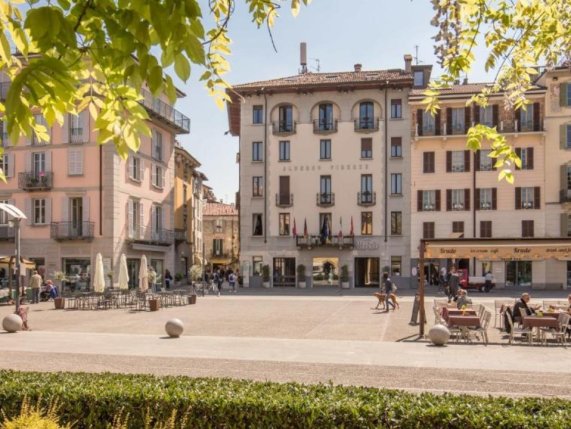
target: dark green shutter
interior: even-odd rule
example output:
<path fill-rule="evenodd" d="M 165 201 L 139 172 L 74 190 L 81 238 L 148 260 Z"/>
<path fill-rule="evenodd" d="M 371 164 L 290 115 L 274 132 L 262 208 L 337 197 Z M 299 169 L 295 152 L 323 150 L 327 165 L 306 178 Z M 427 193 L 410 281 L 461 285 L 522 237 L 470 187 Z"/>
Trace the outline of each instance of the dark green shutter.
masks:
<path fill-rule="evenodd" d="M 568 106 L 567 91 L 567 83 L 561 83 L 560 86 L 560 106 L 562 106 L 563 107 Z"/>

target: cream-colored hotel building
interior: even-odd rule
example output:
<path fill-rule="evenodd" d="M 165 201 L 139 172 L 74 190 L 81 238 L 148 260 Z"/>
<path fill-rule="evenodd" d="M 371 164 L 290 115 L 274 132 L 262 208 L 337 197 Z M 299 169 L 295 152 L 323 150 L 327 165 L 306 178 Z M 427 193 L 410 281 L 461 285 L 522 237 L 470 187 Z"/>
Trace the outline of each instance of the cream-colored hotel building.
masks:
<path fill-rule="evenodd" d="M 270 266 L 272 286 L 296 286 L 296 265 L 306 266 L 306 284 L 339 286 L 338 275 L 343 264 L 347 266 L 352 287 L 378 286 L 381 271 L 388 270 L 399 284 L 415 286 L 417 279 L 418 247 L 421 238 L 569 237 L 571 206 L 571 74 L 567 66 L 543 73 L 527 96 L 531 104 L 525 110 L 511 111 L 504 109 L 502 95 L 491 97 L 489 108 L 466 107 L 466 101 L 487 84 L 459 84 L 443 92 L 441 113 L 434 118 L 422 111 L 423 90 L 430 79 L 431 66 L 414 66 L 406 55 L 404 69 L 365 71 L 357 64 L 352 72 L 312 73 L 304 69 L 295 76 L 238 85 L 230 92 L 233 102 L 227 106 L 231 133 L 239 137 L 240 199 L 240 266 L 246 285 L 259 286 L 263 265 Z M 434 260 L 427 263 L 426 274 L 431 281 L 443 264 L 449 267 L 454 264 L 476 277 L 491 269 L 498 287 L 566 288 L 570 278 L 571 267 L 567 261 L 518 261 Z M 477 153 L 466 151 L 466 130 L 477 122 L 498 127 L 523 160 L 522 169 L 516 171 L 516 185 L 498 182 L 498 171 L 494 169 L 486 147 Z"/>

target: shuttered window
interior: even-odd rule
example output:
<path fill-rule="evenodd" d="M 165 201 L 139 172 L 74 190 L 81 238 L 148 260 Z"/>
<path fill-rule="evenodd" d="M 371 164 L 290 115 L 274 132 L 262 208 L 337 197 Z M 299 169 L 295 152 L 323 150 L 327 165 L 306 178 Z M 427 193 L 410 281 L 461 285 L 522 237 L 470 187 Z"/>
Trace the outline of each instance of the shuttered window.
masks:
<path fill-rule="evenodd" d="M 480 221 L 480 237 L 483 238 L 492 238 L 492 222 L 490 221 Z"/>
<path fill-rule="evenodd" d="M 534 221 L 532 220 L 522 220 L 522 237 L 534 237 Z"/>
<path fill-rule="evenodd" d="M 83 150 L 79 149 L 68 149 L 68 176 L 74 176 L 83 175 Z"/>
<path fill-rule="evenodd" d="M 431 239 L 435 237 L 435 226 L 434 222 L 424 222 L 423 225 L 423 238 L 426 239 Z"/>
<path fill-rule="evenodd" d="M 423 173 L 434 173 L 435 171 L 435 153 L 433 152 L 423 152 Z"/>

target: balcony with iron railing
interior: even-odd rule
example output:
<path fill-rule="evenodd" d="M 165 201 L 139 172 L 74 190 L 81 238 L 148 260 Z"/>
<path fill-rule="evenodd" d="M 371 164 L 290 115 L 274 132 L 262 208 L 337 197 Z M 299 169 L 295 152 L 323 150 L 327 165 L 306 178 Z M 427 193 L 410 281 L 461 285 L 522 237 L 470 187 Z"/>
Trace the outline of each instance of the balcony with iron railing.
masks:
<path fill-rule="evenodd" d="M 174 233 L 174 238 L 175 242 L 182 242 L 187 241 L 187 230 L 184 228 L 175 228 Z"/>
<path fill-rule="evenodd" d="M 544 132 L 544 125 L 542 120 L 536 123 L 535 121 L 529 121 L 521 122 L 516 119 L 511 120 L 505 120 L 499 121 L 496 125 L 492 124 L 487 125 L 493 128 L 495 126 L 499 133 L 512 134 L 523 133 Z M 466 135 L 466 129 L 463 122 L 453 123 L 452 127 L 449 127 L 446 122 L 443 122 L 441 127 L 437 129 L 434 123 L 424 124 L 421 128 L 417 122 L 414 131 L 415 137 L 445 136 L 452 135 Z M 477 123 L 471 123 L 472 127 Z"/>
<path fill-rule="evenodd" d="M 233 256 L 232 252 L 228 251 L 224 251 L 213 249 L 212 250 L 210 253 L 210 257 L 212 258 L 223 259 L 229 259 L 233 258 Z"/>
<path fill-rule="evenodd" d="M 284 136 L 294 134 L 296 133 L 296 121 L 277 121 L 272 123 L 272 131 L 273 135 L 280 136 Z"/>
<path fill-rule="evenodd" d="M 13 241 L 15 237 L 15 228 L 7 224 L 3 224 L 1 225 L 0 226 L 0 241 Z"/>
<path fill-rule="evenodd" d="M 64 222 L 51 222 L 51 238 L 57 241 L 78 240 L 92 240 L 94 237 L 94 222 L 85 221 L 81 222 L 66 221 Z"/>
<path fill-rule="evenodd" d="M 354 236 L 338 236 L 324 237 L 321 235 L 310 235 L 306 236 L 296 236 L 296 248 L 310 250 L 313 248 L 337 248 L 341 250 L 345 249 L 346 250 L 354 248 Z"/>
<path fill-rule="evenodd" d="M 128 237 L 129 241 L 137 243 L 146 244 L 150 244 L 164 246 L 169 246 L 173 244 L 174 240 L 174 233 L 172 230 L 162 229 L 154 229 L 156 228 L 138 226 L 138 227 L 130 229 Z"/>
<path fill-rule="evenodd" d="M 376 117 L 372 118 L 366 117 L 362 117 L 355 120 L 354 123 L 354 127 L 355 131 L 360 132 L 374 132 L 379 130 L 380 122 L 380 118 Z"/>
<path fill-rule="evenodd" d="M 38 173 L 32 172 L 23 172 L 18 174 L 18 179 L 19 189 L 26 191 L 41 191 L 50 190 L 53 185 L 53 172 L 42 172 Z"/>
<path fill-rule="evenodd" d="M 316 134 L 328 134 L 337 132 L 338 128 L 338 119 L 330 119 L 326 120 L 318 119 L 314 119 L 313 122 L 313 132 Z"/>
<path fill-rule="evenodd" d="M 571 202 L 571 189 L 562 189 L 564 190 L 560 190 L 560 202 L 562 203 L 566 203 Z"/>
<path fill-rule="evenodd" d="M 364 192 L 358 192 L 357 195 L 357 204 L 360 206 L 372 206 L 376 204 L 376 192 L 366 191 Z"/>
<path fill-rule="evenodd" d="M 334 205 L 335 203 L 335 194 L 333 193 L 317 193 L 316 198 L 316 203 L 318 206 L 325 207 L 329 207 Z"/>
<path fill-rule="evenodd" d="M 276 202 L 276 206 L 279 207 L 289 207 L 293 206 L 293 194 L 276 194 L 275 196 Z"/>
<path fill-rule="evenodd" d="M 177 130 L 179 134 L 185 134 L 190 132 L 190 119 L 167 103 L 152 95 L 151 92 L 143 88 L 141 91 L 143 98 L 140 102 L 147 110 L 150 114 L 160 120 L 166 121 L 169 125 Z"/>

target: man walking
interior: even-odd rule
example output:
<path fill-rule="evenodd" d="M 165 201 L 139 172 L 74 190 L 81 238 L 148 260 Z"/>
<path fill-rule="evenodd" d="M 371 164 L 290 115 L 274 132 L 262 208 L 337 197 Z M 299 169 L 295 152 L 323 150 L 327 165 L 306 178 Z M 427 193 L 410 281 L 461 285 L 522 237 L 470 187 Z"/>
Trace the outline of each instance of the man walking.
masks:
<path fill-rule="evenodd" d="M 34 304 L 39 303 L 40 290 L 42 285 L 42 279 L 41 274 L 40 276 L 36 270 L 32 274 L 30 282 L 30 286 L 32 290 L 32 303 Z"/>
<path fill-rule="evenodd" d="M 457 294 L 459 286 L 459 276 L 458 274 L 455 266 L 452 266 L 451 270 L 449 274 L 448 286 L 449 288 L 448 303 L 450 303 L 452 299 L 457 300 Z"/>
<path fill-rule="evenodd" d="M 395 304 L 390 300 L 390 296 L 392 292 L 393 288 L 393 285 L 391 280 L 387 272 L 383 272 L 383 283 L 385 294 L 385 304 L 386 312 L 389 312 L 389 303 L 392 307 L 394 311 L 395 308 Z"/>
<path fill-rule="evenodd" d="M 229 285 L 233 293 L 236 293 L 236 275 L 232 272 L 231 271 L 228 277 Z"/>

